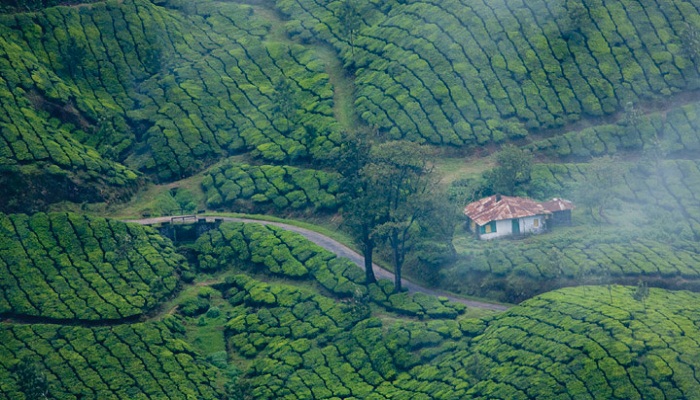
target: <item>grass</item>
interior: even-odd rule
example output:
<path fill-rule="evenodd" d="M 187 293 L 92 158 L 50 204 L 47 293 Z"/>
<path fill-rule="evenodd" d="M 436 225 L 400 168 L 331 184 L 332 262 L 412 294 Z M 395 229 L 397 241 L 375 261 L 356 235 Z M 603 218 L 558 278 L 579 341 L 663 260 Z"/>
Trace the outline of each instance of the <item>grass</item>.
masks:
<path fill-rule="evenodd" d="M 456 180 L 468 178 L 476 178 L 480 176 L 486 171 L 493 168 L 495 164 L 492 156 L 480 157 L 445 157 L 441 156 L 435 160 L 435 169 L 442 180 L 442 184 L 446 187 Z"/>

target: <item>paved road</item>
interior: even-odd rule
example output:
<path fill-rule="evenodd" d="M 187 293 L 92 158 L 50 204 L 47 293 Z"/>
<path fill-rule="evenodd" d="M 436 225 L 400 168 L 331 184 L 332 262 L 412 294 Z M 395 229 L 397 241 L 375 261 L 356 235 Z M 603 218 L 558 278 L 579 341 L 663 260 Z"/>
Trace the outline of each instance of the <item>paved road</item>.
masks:
<path fill-rule="evenodd" d="M 206 218 L 207 222 L 212 222 L 216 219 L 232 222 L 257 223 L 264 225 L 270 225 L 279 227 L 286 230 L 298 233 L 320 246 L 334 253 L 340 257 L 348 258 L 359 266 L 364 270 L 364 257 L 346 246 L 328 237 L 317 232 L 284 223 L 241 218 L 205 216 L 198 216 L 198 218 Z M 405 279 L 402 279 L 402 285 L 410 292 L 419 292 L 436 296 L 443 296 L 454 302 L 458 302 L 470 307 L 500 311 L 506 311 L 509 307 L 502 305 L 465 299 L 443 291 L 423 287 Z M 172 216 L 162 217 L 128 220 L 123 221 L 146 225 L 150 225 L 167 222 L 170 222 L 173 217 Z M 376 264 L 373 264 L 376 277 L 385 279 L 394 280 L 394 274 L 382 268 Z"/>

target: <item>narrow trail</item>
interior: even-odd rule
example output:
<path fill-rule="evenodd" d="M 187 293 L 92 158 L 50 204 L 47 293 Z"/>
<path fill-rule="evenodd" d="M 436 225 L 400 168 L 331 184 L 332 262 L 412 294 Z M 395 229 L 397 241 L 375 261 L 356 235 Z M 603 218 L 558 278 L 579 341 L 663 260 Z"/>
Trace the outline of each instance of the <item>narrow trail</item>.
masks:
<path fill-rule="evenodd" d="M 206 216 L 197 216 L 200 218 L 205 218 L 208 222 L 212 222 L 217 219 L 229 222 L 255 223 L 274 226 L 300 234 L 316 244 L 335 254 L 340 257 L 344 257 L 349 259 L 364 270 L 364 257 L 353 250 L 331 238 L 314 231 L 284 223 L 243 218 Z M 402 285 L 410 292 L 418 292 L 430 295 L 446 297 L 451 301 L 461 303 L 469 307 L 499 311 L 504 311 L 510 308 L 504 305 L 478 301 L 458 297 L 453 294 L 439 290 L 424 287 L 402 278 Z M 162 217 L 128 220 L 122 222 L 137 223 L 143 225 L 152 225 L 171 221 L 171 218 L 179 216 Z M 382 268 L 377 264 L 373 264 L 376 277 L 379 279 L 385 279 L 394 280 L 394 274 Z"/>
<path fill-rule="evenodd" d="M 354 103 L 354 80 L 346 75 L 340 59 L 336 52 L 330 45 L 319 43 L 313 45 L 320 59 L 324 62 L 326 71 L 329 76 L 329 80 L 333 88 L 334 114 L 335 118 L 338 122 L 343 130 L 347 132 L 351 132 L 361 125 L 355 113 Z"/>

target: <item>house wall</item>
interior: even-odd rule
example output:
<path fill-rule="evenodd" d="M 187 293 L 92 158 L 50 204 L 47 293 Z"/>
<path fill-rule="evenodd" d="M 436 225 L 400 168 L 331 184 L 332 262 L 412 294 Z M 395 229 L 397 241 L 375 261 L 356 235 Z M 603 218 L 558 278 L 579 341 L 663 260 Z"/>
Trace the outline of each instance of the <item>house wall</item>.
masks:
<path fill-rule="evenodd" d="M 571 210 L 564 210 L 562 211 L 558 211 L 554 212 L 549 220 L 550 227 L 561 226 L 570 226 L 572 223 Z"/>
<path fill-rule="evenodd" d="M 496 221 L 496 232 L 484 234 L 479 235 L 480 239 L 484 240 L 488 240 L 500 237 L 512 235 L 512 219 L 507 219 L 509 220 L 504 220 Z"/>
<path fill-rule="evenodd" d="M 520 232 L 521 234 L 526 233 L 539 233 L 545 230 L 545 217 L 541 215 L 522 218 L 519 218 Z M 511 235 L 513 234 L 512 225 L 512 219 L 496 221 L 496 232 L 481 234 L 478 237 L 483 240 L 488 240 Z M 539 221 L 536 226 L 535 220 Z"/>
<path fill-rule="evenodd" d="M 543 231 L 545 227 L 545 217 L 542 215 L 535 216 L 527 217 L 520 219 L 520 227 L 521 233 L 539 233 Z M 535 221 L 538 220 L 537 227 Z"/>

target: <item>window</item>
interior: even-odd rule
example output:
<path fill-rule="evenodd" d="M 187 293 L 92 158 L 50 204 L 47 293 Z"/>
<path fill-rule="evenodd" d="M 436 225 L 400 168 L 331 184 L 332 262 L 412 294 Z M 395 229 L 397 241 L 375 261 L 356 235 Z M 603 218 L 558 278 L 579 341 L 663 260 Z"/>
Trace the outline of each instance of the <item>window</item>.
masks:
<path fill-rule="evenodd" d="M 496 221 L 492 221 L 487 224 L 482 226 L 479 226 L 479 233 L 482 234 L 495 233 L 496 231 Z"/>
<path fill-rule="evenodd" d="M 539 227 L 539 219 L 534 219 L 533 224 L 534 227 L 537 228 Z"/>

